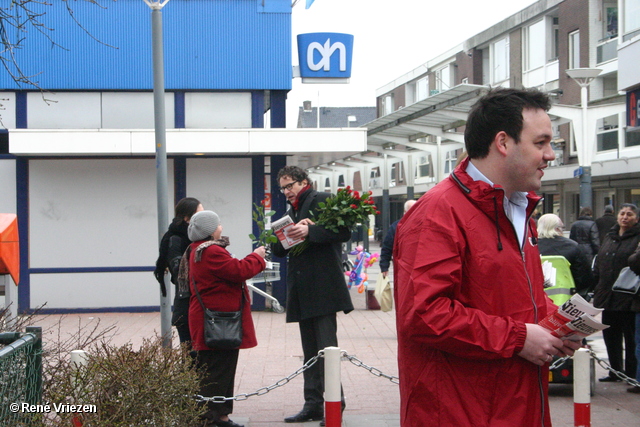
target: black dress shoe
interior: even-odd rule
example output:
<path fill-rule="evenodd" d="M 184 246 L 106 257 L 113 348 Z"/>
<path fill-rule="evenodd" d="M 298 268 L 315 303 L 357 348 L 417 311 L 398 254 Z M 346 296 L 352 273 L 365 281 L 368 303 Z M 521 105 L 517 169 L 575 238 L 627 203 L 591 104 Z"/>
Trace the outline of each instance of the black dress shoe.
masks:
<path fill-rule="evenodd" d="M 228 421 L 224 421 L 220 420 L 216 421 L 215 424 L 218 427 L 244 427 L 244 425 L 239 425 L 241 424 L 236 423 L 230 419 Z"/>
<path fill-rule="evenodd" d="M 640 387 L 634 386 L 627 388 L 627 392 L 631 393 L 640 394 Z"/>
<path fill-rule="evenodd" d="M 621 380 L 620 378 L 616 377 L 608 376 L 606 376 L 598 379 L 601 382 L 620 382 Z"/>
<path fill-rule="evenodd" d="M 322 420 L 324 415 L 323 410 L 314 410 L 304 409 L 295 415 L 284 419 L 285 423 L 295 423 L 311 421 L 317 421 Z"/>

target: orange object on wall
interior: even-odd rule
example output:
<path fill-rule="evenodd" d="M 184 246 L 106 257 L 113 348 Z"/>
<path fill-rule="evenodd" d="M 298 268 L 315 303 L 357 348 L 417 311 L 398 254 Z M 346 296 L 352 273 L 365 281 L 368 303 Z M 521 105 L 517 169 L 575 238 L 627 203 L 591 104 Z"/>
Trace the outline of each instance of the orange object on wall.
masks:
<path fill-rule="evenodd" d="M 19 242 L 17 218 L 16 214 L 4 214 L 0 213 L 0 274 L 10 274 L 15 284 L 19 284 L 20 272 L 19 247 Z"/>

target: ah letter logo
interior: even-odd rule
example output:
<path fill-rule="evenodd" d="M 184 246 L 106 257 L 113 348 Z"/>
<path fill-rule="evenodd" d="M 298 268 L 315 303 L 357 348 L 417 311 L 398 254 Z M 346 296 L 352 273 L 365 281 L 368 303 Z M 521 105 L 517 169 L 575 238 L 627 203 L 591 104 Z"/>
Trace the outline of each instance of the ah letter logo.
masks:
<path fill-rule="evenodd" d="M 341 79 L 350 78 L 351 74 L 351 69 L 353 46 L 353 35 L 338 33 L 309 33 L 297 35 L 300 72 L 301 77 L 306 78 L 332 78 Z"/>

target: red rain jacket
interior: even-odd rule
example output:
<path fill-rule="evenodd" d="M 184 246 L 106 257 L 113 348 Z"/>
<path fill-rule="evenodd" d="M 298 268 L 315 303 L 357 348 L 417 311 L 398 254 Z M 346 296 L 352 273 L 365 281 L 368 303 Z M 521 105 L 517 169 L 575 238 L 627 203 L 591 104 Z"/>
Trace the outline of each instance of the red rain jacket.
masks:
<path fill-rule="evenodd" d="M 536 323 L 556 307 L 543 291 L 543 277 L 537 243 L 537 232 L 531 216 L 540 198 L 533 193 L 528 194 L 527 235 L 521 252 L 515 230 L 503 208 L 504 190 L 472 179 L 466 172 L 467 159 L 446 179 L 421 198 L 399 223 L 394 250 L 395 288 L 401 404 L 401 423 L 402 427 L 447 426 L 502 427 L 551 426 L 547 396 L 548 382 L 548 366 L 540 367 L 518 356 L 526 337 L 526 323 Z"/>

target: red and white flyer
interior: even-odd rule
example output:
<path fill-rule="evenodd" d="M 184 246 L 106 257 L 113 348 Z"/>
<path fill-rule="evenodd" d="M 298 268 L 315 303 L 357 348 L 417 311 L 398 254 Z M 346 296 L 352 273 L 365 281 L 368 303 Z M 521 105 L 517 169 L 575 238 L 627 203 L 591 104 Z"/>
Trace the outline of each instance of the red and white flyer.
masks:
<path fill-rule="evenodd" d="M 596 308 L 585 300 L 579 294 L 574 294 L 570 299 L 563 304 L 555 311 L 538 323 L 553 332 L 552 334 L 562 339 L 566 339 L 579 340 L 598 331 L 608 328 L 608 325 L 605 325 L 595 319 L 595 316 L 601 313 L 603 309 Z"/>
<path fill-rule="evenodd" d="M 300 238 L 294 239 L 289 236 L 288 232 L 295 224 L 290 216 L 286 215 L 271 224 L 272 229 L 280 241 L 284 249 L 289 249 L 294 246 L 303 242 L 305 238 Z"/>

